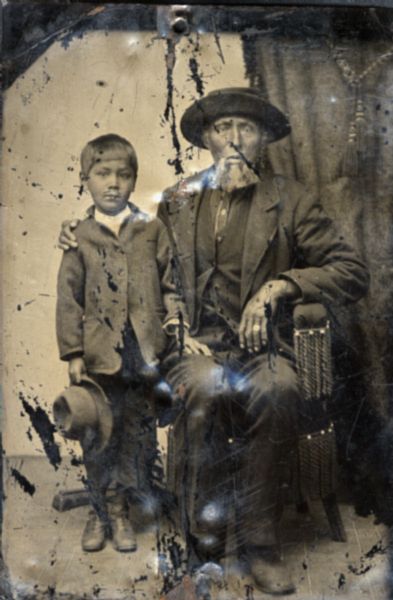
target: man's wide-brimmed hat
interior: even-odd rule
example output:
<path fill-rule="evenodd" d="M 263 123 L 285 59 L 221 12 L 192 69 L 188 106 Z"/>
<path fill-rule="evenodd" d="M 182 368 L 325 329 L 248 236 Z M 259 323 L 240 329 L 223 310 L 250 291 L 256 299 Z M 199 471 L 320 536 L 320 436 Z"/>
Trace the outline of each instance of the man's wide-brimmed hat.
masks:
<path fill-rule="evenodd" d="M 288 120 L 280 110 L 266 101 L 259 90 L 255 88 L 226 88 L 210 92 L 207 96 L 195 101 L 185 112 L 180 123 L 182 133 L 186 139 L 196 146 L 206 148 L 203 139 L 203 130 L 219 118 L 233 116 L 242 116 L 252 119 L 261 125 L 268 135 L 268 143 L 276 141 L 290 134 L 290 125 Z"/>
<path fill-rule="evenodd" d="M 55 424 L 64 437 L 71 439 L 75 439 L 82 441 L 88 431 L 95 433 L 97 452 L 102 451 L 108 443 L 111 436 L 113 425 L 113 416 L 109 401 L 101 387 L 89 377 L 85 376 L 78 385 L 72 385 L 64 390 L 54 401 L 53 410 Z"/>

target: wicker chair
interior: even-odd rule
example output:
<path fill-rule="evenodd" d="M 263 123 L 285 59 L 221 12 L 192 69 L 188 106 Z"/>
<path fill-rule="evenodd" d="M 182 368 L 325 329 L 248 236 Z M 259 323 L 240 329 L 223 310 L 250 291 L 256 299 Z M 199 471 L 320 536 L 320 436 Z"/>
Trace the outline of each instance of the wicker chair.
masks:
<path fill-rule="evenodd" d="M 320 304 L 302 304 L 295 307 L 293 318 L 294 322 L 294 342 L 296 367 L 302 390 L 302 399 L 299 409 L 299 433 L 296 464 L 294 469 L 296 502 L 300 511 L 307 510 L 307 499 L 322 499 L 331 530 L 331 536 L 334 541 L 345 542 L 347 538 L 336 498 L 337 472 L 337 460 L 334 424 L 327 411 L 327 405 L 332 393 L 333 384 L 331 338 L 330 325 L 325 307 Z"/>

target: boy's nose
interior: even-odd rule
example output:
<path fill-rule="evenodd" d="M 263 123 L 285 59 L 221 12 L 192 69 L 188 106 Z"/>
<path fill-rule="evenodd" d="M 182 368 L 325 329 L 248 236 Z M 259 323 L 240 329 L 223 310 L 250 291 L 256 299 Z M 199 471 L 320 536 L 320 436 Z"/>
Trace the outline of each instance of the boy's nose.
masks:
<path fill-rule="evenodd" d="M 119 179 L 117 175 L 116 174 L 112 174 L 109 180 L 109 187 L 114 188 L 118 188 L 119 186 Z"/>

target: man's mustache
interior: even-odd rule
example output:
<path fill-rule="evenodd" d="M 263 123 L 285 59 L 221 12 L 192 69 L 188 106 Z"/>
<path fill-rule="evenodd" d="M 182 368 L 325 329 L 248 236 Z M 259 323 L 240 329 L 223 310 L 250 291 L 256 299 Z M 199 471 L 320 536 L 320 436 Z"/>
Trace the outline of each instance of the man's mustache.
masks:
<path fill-rule="evenodd" d="M 260 171 L 258 167 L 258 162 L 253 162 L 248 159 L 241 150 L 239 146 L 232 142 L 229 143 L 230 147 L 235 150 L 235 153 L 229 155 L 224 157 L 219 161 L 223 165 L 229 161 L 235 159 L 237 160 L 240 159 L 244 165 L 258 177 L 260 177 Z"/>

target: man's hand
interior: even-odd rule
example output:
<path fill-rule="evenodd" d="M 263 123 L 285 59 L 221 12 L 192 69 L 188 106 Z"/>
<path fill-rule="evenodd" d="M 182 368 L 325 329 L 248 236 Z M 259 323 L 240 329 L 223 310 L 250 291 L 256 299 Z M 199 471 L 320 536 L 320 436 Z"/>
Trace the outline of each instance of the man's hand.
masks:
<path fill-rule="evenodd" d="M 177 330 L 176 335 L 178 347 L 183 349 L 182 350 L 185 354 L 192 355 L 192 354 L 196 355 L 213 356 L 208 346 L 200 342 L 193 337 L 189 335 L 188 330 L 189 329 L 183 328 L 183 340 L 180 339 L 180 332 L 178 327 Z"/>
<path fill-rule="evenodd" d="M 80 384 L 81 382 L 82 376 L 86 374 L 86 368 L 85 363 L 82 357 L 77 357 L 70 360 L 68 366 L 68 371 L 70 380 L 72 384 Z"/>
<path fill-rule="evenodd" d="M 239 329 L 239 340 L 241 348 L 251 352 L 258 353 L 267 344 L 268 338 L 267 327 L 268 321 L 274 317 L 280 300 L 288 300 L 295 299 L 301 292 L 294 283 L 286 280 L 274 280 L 264 285 L 250 300 L 244 309 Z"/>
<path fill-rule="evenodd" d="M 77 248 L 78 244 L 75 236 L 73 231 L 77 226 L 80 221 L 76 219 L 74 220 L 69 220 L 63 221 L 58 241 L 58 246 L 61 250 L 66 251 L 72 248 Z"/>
<path fill-rule="evenodd" d="M 184 339 L 184 352 L 187 354 L 197 354 L 207 356 L 212 356 L 211 351 L 207 345 L 200 342 L 187 334 Z"/>

